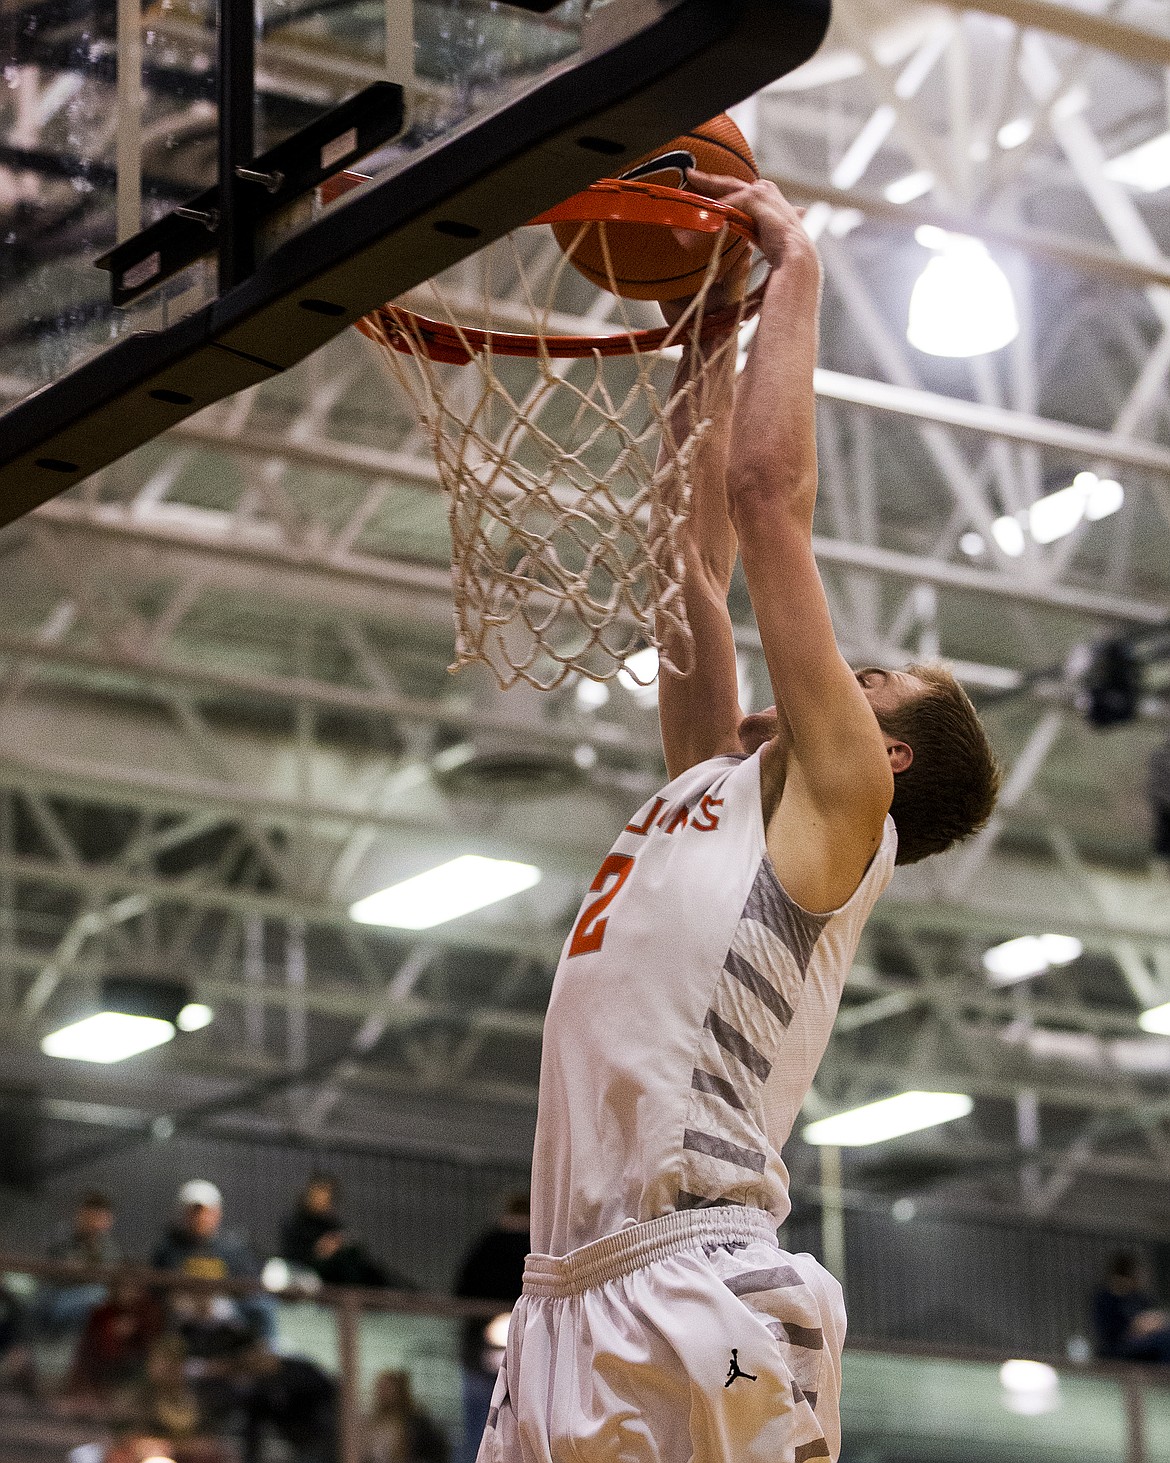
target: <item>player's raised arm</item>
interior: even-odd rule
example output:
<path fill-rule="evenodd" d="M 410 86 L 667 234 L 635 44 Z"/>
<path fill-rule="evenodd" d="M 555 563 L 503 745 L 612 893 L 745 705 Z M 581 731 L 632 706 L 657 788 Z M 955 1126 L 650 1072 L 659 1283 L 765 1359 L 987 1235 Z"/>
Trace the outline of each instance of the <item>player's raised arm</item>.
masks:
<path fill-rule="evenodd" d="M 705 334 L 701 346 L 688 336 L 671 395 L 691 383 L 713 420 L 691 465 L 692 507 L 680 538 L 684 562 L 683 594 L 694 642 L 689 673 L 680 676 L 663 670 L 659 678 L 659 716 L 666 765 L 671 779 L 709 757 L 740 750 L 737 730 L 741 716 L 738 700 L 735 650 L 727 597 L 737 552 L 736 537 L 728 513 L 725 475 L 733 400 L 736 345 L 727 335 Z M 690 405 L 684 392 L 666 429 L 682 439 L 690 429 Z M 743 288 L 742 276 L 716 287 L 707 305 L 708 314 Z M 686 664 L 686 650 L 672 643 L 672 626 L 664 619 L 658 627 L 665 649 L 677 663 Z M 668 318 L 677 318 L 679 307 L 663 306 Z M 659 466 L 667 459 L 664 447 Z"/>
<path fill-rule="evenodd" d="M 809 849 L 823 849 L 824 898 L 850 893 L 877 846 L 893 790 L 891 754 L 863 689 L 840 654 L 812 547 L 812 525 L 817 486 L 814 390 L 821 274 L 819 262 L 796 211 L 769 181 L 745 185 L 703 176 L 695 185 L 752 215 L 760 246 L 772 269 L 747 365 L 737 385 L 727 465 L 728 502 L 777 703 L 785 725 L 784 803 L 800 817 Z M 817 888 L 819 873 L 808 869 L 807 885 Z"/>

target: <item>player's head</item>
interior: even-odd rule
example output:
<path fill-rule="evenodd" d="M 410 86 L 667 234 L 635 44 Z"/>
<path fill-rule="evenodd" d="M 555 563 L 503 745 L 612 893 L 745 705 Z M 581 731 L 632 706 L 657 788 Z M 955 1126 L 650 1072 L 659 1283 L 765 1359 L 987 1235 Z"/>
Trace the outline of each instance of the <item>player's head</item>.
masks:
<path fill-rule="evenodd" d="M 942 851 L 985 826 L 993 809 L 1000 788 L 1001 772 L 974 706 L 951 673 L 939 665 L 913 665 L 903 671 L 865 670 L 857 675 L 886 738 L 901 747 L 901 755 L 893 755 L 894 793 L 890 811 L 898 833 L 897 863 L 912 863 Z"/>

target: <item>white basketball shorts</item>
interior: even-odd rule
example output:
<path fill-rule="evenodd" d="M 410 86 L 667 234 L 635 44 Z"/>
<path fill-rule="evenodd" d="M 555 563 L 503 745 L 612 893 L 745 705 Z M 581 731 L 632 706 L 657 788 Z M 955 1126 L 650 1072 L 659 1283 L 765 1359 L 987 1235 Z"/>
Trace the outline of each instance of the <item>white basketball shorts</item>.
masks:
<path fill-rule="evenodd" d="M 837 1458 L 840 1449 L 839 1396 L 845 1317 L 840 1285 L 810 1256 L 782 1252 L 768 1214 L 738 1206 L 676 1212 L 617 1232 L 561 1258 L 531 1255 L 526 1262 L 523 1297 L 517 1304 L 477 1463 L 790 1463 Z"/>

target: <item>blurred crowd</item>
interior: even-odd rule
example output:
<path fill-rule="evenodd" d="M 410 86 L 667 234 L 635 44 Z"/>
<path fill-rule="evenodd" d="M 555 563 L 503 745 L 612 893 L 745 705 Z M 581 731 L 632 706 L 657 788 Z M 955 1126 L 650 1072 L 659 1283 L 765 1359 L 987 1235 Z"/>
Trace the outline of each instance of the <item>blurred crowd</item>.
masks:
<path fill-rule="evenodd" d="M 192 1179 L 179 1188 L 170 1218 L 147 1260 L 148 1271 L 172 1273 L 174 1285 L 128 1265 L 118 1238 L 116 1206 L 109 1195 L 93 1189 L 81 1195 L 71 1219 L 45 1250 L 54 1267 L 27 1295 L 0 1284 L 0 1384 L 68 1417 L 94 1419 L 115 1440 L 104 1451 L 104 1463 L 133 1463 L 151 1455 L 191 1463 L 337 1463 L 340 1397 L 337 1376 L 311 1356 L 294 1354 L 278 1342 L 277 1303 L 270 1289 L 260 1288 L 261 1266 L 245 1241 L 225 1225 L 223 1194 L 209 1179 Z M 376 1261 L 341 1218 L 338 1182 L 326 1173 L 312 1175 L 281 1228 L 278 1255 L 265 1266 L 265 1283 L 298 1298 L 311 1297 L 322 1285 L 409 1288 L 407 1280 Z M 445 1433 L 414 1399 L 408 1372 L 392 1368 L 374 1377 L 369 1414 L 362 1420 L 362 1463 L 448 1463 L 451 1454 Z M 69 1273 L 97 1268 L 112 1272 L 99 1277 Z"/>

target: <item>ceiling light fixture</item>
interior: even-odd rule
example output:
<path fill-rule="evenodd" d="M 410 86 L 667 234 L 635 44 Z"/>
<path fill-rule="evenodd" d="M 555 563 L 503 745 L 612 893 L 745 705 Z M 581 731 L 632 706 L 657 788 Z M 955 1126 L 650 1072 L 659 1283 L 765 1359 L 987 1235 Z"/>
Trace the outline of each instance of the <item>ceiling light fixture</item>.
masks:
<path fill-rule="evenodd" d="M 656 682 L 659 671 L 659 655 L 655 647 L 646 647 L 627 657 L 617 675 L 618 682 L 643 705 L 654 705 L 657 700 L 657 687 Z"/>
<path fill-rule="evenodd" d="M 813 1122 L 804 1128 L 802 1135 L 805 1141 L 814 1145 L 847 1147 L 866 1146 L 945 1123 L 969 1114 L 973 1107 L 973 1100 L 966 1094 L 909 1091 L 881 1100 Z"/>
<path fill-rule="evenodd" d="M 1044 974 L 1050 967 L 1066 965 L 1077 959 L 1083 952 L 1082 942 L 1075 937 L 1053 934 L 1038 936 L 1023 936 L 1004 942 L 985 951 L 982 958 L 984 968 L 995 984 L 1010 984 Z"/>
<path fill-rule="evenodd" d="M 932 225 L 921 225 L 914 234 L 919 245 L 936 252 L 914 285 L 910 300 L 906 339 L 923 353 L 950 358 L 966 358 L 991 353 L 1009 344 L 1018 335 L 1019 323 L 1009 280 L 979 239 L 949 232 Z"/>
<path fill-rule="evenodd" d="M 112 1064 L 163 1044 L 175 1036 L 175 1027 L 172 1023 L 155 1017 L 134 1015 L 121 1012 L 103 1011 L 74 1022 L 44 1037 L 40 1049 L 47 1055 L 58 1058 Z"/>
<path fill-rule="evenodd" d="M 214 1012 L 210 1007 L 202 1003 L 191 1002 L 182 1007 L 177 1016 L 176 1024 L 182 1032 L 193 1032 L 204 1028 L 210 1024 L 214 1018 Z"/>
<path fill-rule="evenodd" d="M 1104 167 L 1105 175 L 1112 180 L 1135 188 L 1143 192 L 1156 192 L 1170 185 L 1170 131 L 1166 131 L 1112 159 Z"/>
<path fill-rule="evenodd" d="M 360 923 L 414 930 L 429 928 L 503 900 L 534 886 L 541 878 L 541 871 L 531 864 L 472 855 L 463 855 L 359 900 L 350 907 L 351 918 Z"/>
<path fill-rule="evenodd" d="M 1023 117 L 1017 117 L 1003 124 L 998 130 L 996 137 L 997 142 L 1002 150 L 1011 150 L 1020 146 L 1030 138 L 1034 129 L 1034 124 L 1030 119 Z"/>
<path fill-rule="evenodd" d="M 935 179 L 934 174 L 927 170 L 918 170 L 889 183 L 884 190 L 884 195 L 888 201 L 900 205 L 911 202 L 926 194 L 934 187 Z"/>
<path fill-rule="evenodd" d="M 1138 1019 L 1140 1027 L 1151 1034 L 1170 1036 L 1170 1002 L 1165 1003 L 1145 1010 L 1141 1012 Z"/>

